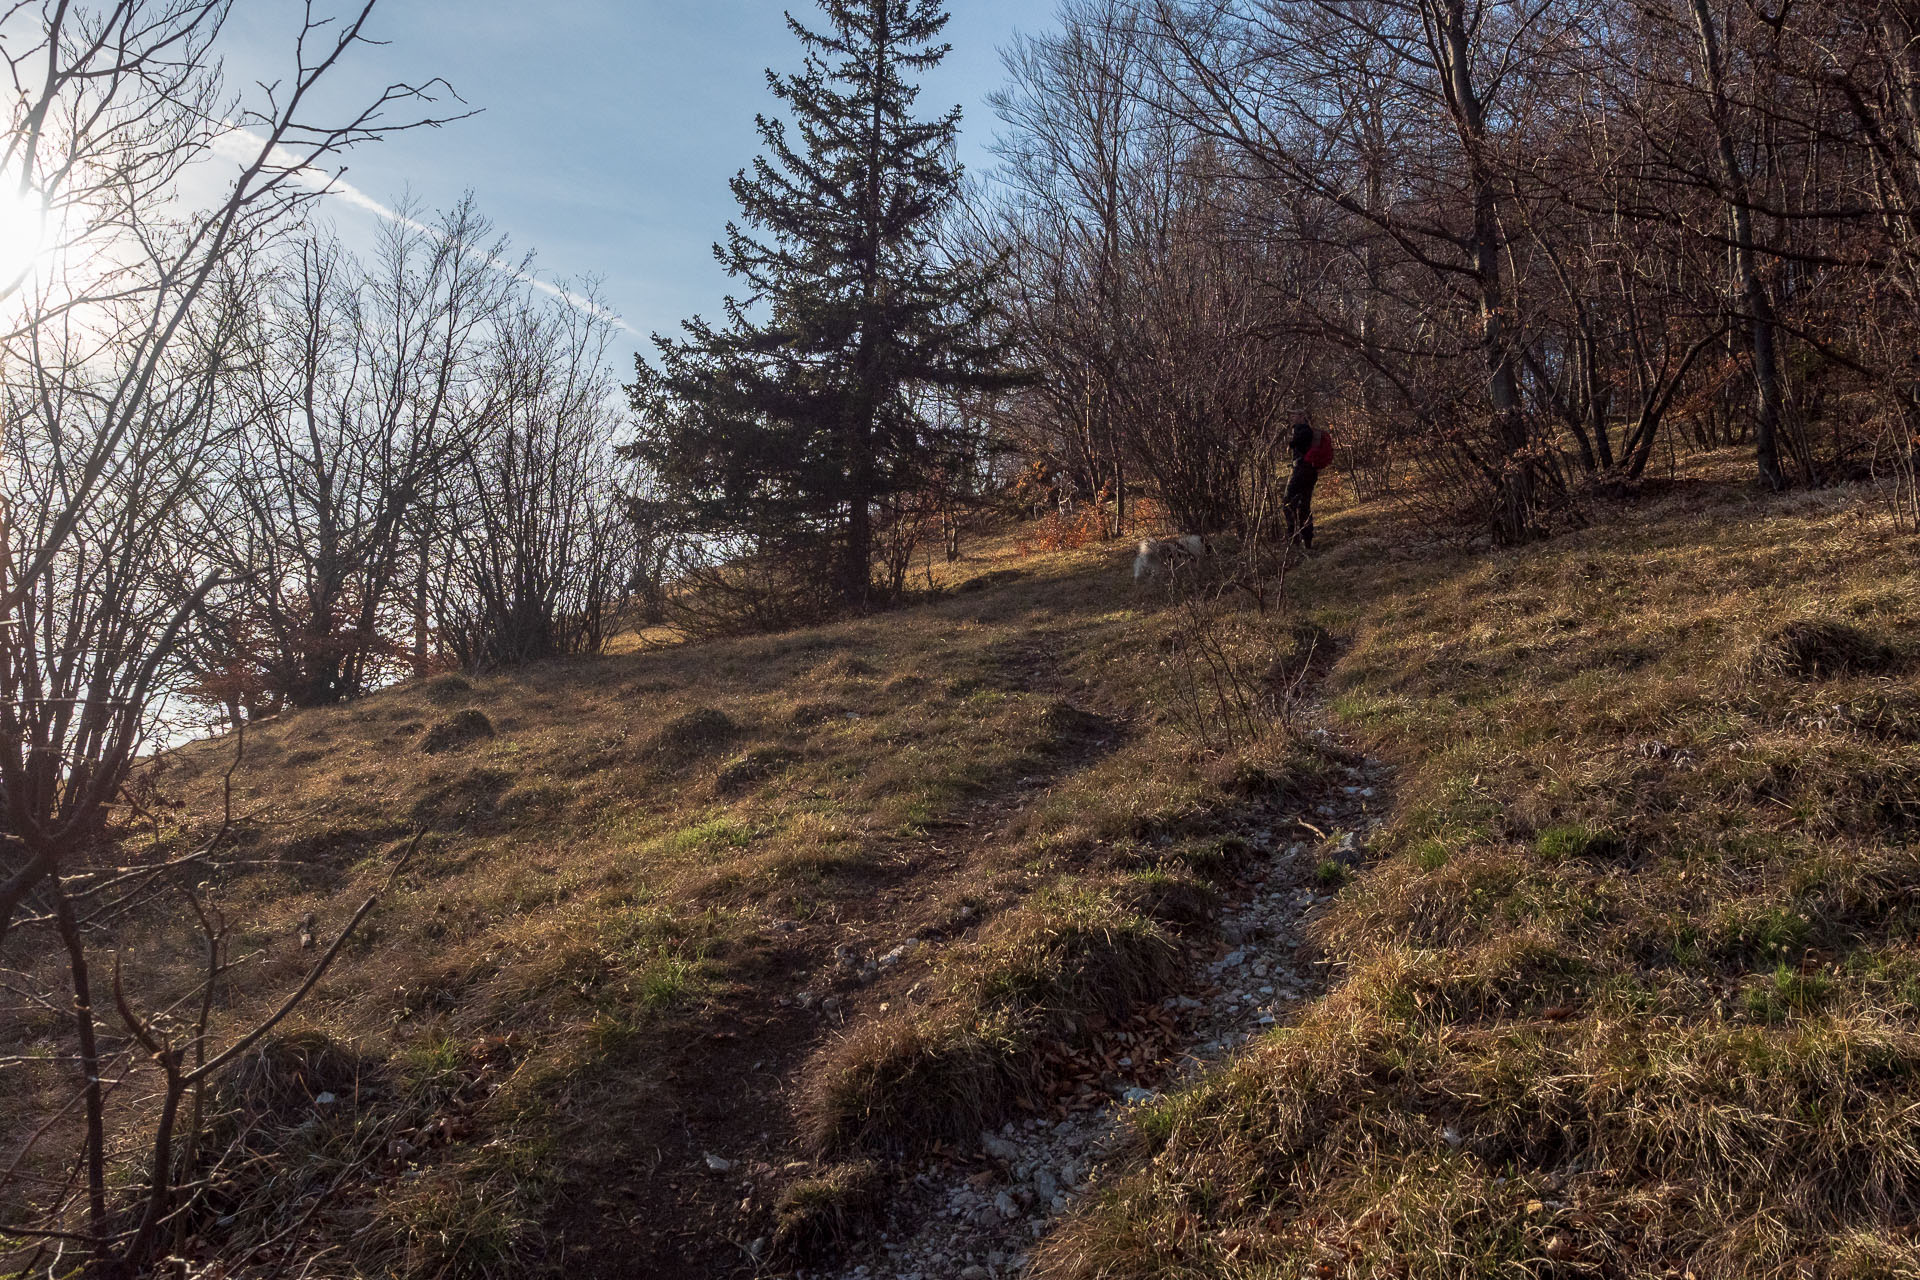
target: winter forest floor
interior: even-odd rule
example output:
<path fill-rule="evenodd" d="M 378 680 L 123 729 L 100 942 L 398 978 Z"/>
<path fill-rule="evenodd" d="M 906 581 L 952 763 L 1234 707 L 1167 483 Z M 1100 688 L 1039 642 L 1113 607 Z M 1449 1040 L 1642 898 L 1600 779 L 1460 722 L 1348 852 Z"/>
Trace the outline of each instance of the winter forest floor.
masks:
<path fill-rule="evenodd" d="M 1548 544 L 1495 553 L 1438 546 L 1390 502 L 1335 513 L 1270 626 L 1302 699 L 1264 741 L 1197 753 L 1173 689 L 1178 608 L 1133 586 L 1120 548 L 1019 556 L 1011 536 L 974 547 L 933 604 L 791 635 L 647 650 L 492 679 L 441 678 L 250 731 L 234 789 L 242 860 L 217 889 L 248 965 L 225 1015 L 236 1025 L 278 1003 L 347 918 L 424 829 L 396 884 L 298 1015 L 222 1092 L 246 1151 L 180 1252 L 286 1275 L 1066 1277 L 1892 1275 L 1920 1273 L 1920 680 L 1920 549 L 1893 531 L 1869 488 L 1763 498 L 1733 459 L 1709 458 Z M 154 919 L 119 938 L 134 994 L 155 1006 L 192 982 L 195 937 Z M 187 803 L 162 850 L 215 823 L 231 742 L 175 752 L 159 782 Z M 64 1105 L 70 1085 L 54 1070 L 0 1075 L 0 1153 Z M 33 1019 L 0 1034 L 0 1057 L 47 1034 Z"/>

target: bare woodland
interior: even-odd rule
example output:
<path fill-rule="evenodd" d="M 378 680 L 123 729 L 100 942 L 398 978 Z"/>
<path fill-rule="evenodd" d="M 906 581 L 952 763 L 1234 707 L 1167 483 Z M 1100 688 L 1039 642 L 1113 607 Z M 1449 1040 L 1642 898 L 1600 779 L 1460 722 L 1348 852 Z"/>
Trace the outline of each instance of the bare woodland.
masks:
<path fill-rule="evenodd" d="M 1510 544 L 1548 536 L 1690 449 L 1745 447 L 1766 490 L 1892 475 L 1906 521 L 1920 520 L 1920 0 L 1065 0 L 1058 23 L 1008 50 L 995 179 L 928 204 L 942 236 L 911 251 L 990 283 L 988 308 L 958 290 L 931 327 L 969 335 L 967 376 L 916 367 L 895 376 L 881 444 L 914 457 L 849 456 L 846 471 L 911 477 L 839 514 L 861 528 L 857 560 L 806 598 L 874 607 L 906 597 L 920 559 L 956 555 L 962 514 L 1004 504 L 1021 474 L 1118 537 L 1148 501 L 1180 529 L 1274 546 L 1288 426 L 1302 413 L 1335 430 L 1353 490 L 1419 505 L 1440 529 Z M 224 855 L 222 829 L 189 854 L 156 863 L 133 855 L 152 817 L 140 762 L 193 726 L 240 730 L 285 709 L 337 705 L 407 677 L 597 653 L 622 625 L 675 613 L 729 627 L 786 625 L 793 594 L 753 587 L 818 563 L 788 527 L 703 539 L 627 447 L 633 423 L 610 363 L 614 321 L 589 291 L 554 297 L 476 207 L 412 211 L 358 258 L 313 218 L 327 170 L 355 145 L 464 114 L 444 84 L 396 84 L 348 116 L 316 117 L 315 89 L 364 42 L 371 2 L 290 29 L 283 80 L 244 90 L 221 80 L 217 50 L 231 0 L 44 1 L 0 14 L 12 94 L 0 179 L 43 206 L 56 244 L 0 293 L 0 943 L 34 955 L 33 974 L 4 968 L 5 1001 L 60 1011 L 73 1102 L 41 1131 L 50 1147 L 0 1153 L 0 1234 L 29 1242 L 22 1273 L 139 1275 L 187 1228 L 222 1153 L 202 1144 L 208 1085 L 273 1023 L 220 1040 L 212 1029 L 232 931 L 196 888 Z M 206 981 L 184 1007 L 145 1008 L 104 947 L 112 922 L 158 903 L 200 924 Z M 175 198 L 181 175 L 217 168 L 225 194 L 197 210 Z M 320 940 L 306 988 L 322 973 L 344 938 Z"/>
<path fill-rule="evenodd" d="M 1086 495 L 1124 492 L 1129 474 L 1152 478 L 1184 525 L 1233 529 L 1245 494 L 1266 481 L 1283 418 L 1304 411 L 1335 427 L 1363 492 L 1399 486 L 1455 522 L 1521 541 L 1576 516 L 1581 495 L 1637 481 L 1675 448 L 1747 444 L 1761 482 L 1776 489 L 1871 471 L 1910 471 L 1915 408 L 1913 251 L 1919 10 L 1907 3 L 1507 3 L 1502 0 L 1231 0 L 1202 4 L 1074 0 L 1061 33 L 1026 40 L 1009 60 L 1014 82 L 1000 100 L 1010 192 L 983 215 L 1013 266 L 1006 307 L 1038 386 L 1015 406 L 1016 427 Z M 1186 493 L 1235 495 L 1196 507 Z"/>

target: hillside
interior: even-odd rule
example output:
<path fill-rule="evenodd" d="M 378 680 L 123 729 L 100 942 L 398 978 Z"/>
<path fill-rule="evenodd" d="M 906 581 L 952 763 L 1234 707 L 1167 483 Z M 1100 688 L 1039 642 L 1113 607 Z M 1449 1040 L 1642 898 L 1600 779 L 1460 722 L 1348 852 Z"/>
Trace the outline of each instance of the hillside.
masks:
<path fill-rule="evenodd" d="M 1196 751 L 1178 603 L 1134 587 L 1118 549 L 1022 555 L 1013 538 L 974 550 L 931 604 L 791 635 L 655 649 L 497 678 L 444 677 L 256 727 L 232 776 L 236 862 L 213 890 L 251 963 L 221 1021 L 236 1027 L 277 1005 L 369 893 L 394 882 L 309 1000 L 221 1092 L 250 1158 L 223 1170 L 215 1219 L 182 1231 L 181 1253 L 316 1263 L 306 1274 L 403 1276 L 920 1274 L 1068 1276 L 1893 1275 L 1915 1271 L 1920 1047 L 1920 692 L 1912 675 L 1920 564 L 1866 489 L 1762 500 L 1709 464 L 1546 544 L 1492 554 L 1439 547 L 1388 504 L 1326 517 L 1323 549 L 1290 576 L 1288 608 L 1233 639 L 1289 697 L 1262 740 Z M 155 858 L 218 825 L 233 742 L 174 754 L 156 781 L 186 805 L 152 836 Z M 192 986 L 197 935 L 153 919 L 119 939 L 136 990 L 154 1007 Z M 0 1077 L 8 1148 L 65 1102 L 52 1066 Z M 20 1045 L 44 1035 L 52 1010 L 23 1019 Z"/>

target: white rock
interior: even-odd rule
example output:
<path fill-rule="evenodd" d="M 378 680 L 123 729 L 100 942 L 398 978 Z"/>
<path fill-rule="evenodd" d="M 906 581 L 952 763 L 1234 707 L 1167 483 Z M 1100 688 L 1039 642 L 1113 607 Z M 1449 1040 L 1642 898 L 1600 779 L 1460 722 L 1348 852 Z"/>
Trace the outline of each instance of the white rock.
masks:
<path fill-rule="evenodd" d="M 732 1171 L 736 1166 L 736 1162 L 728 1160 L 708 1152 L 704 1157 L 706 1165 L 711 1172 L 722 1174 Z"/>
<path fill-rule="evenodd" d="M 314 1097 L 314 1103 L 319 1106 L 329 1106 L 334 1104 L 338 1101 L 337 1096 L 330 1092 L 323 1092 Z"/>

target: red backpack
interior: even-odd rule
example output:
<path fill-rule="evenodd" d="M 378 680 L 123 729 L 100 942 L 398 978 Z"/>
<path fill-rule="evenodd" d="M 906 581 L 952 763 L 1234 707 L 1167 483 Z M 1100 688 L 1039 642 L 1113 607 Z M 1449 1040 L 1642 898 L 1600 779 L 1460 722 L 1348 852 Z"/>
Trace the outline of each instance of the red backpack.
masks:
<path fill-rule="evenodd" d="M 1303 460 L 1317 470 L 1324 470 L 1332 464 L 1335 455 L 1333 439 L 1330 431 L 1323 429 L 1318 432 L 1314 443 L 1304 456 Z"/>

